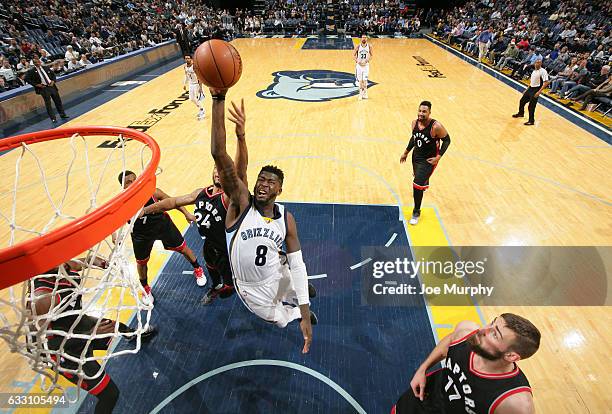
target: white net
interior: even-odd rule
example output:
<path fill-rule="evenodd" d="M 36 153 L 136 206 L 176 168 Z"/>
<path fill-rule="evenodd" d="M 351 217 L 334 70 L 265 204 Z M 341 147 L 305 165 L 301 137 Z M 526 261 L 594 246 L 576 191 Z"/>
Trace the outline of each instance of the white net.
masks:
<path fill-rule="evenodd" d="M 70 262 L 54 264 L 50 270 L 0 292 L 0 336 L 6 343 L 10 351 L 23 356 L 34 371 L 40 374 L 43 390 L 50 392 L 62 386 L 57 382 L 61 375 L 82 388 L 84 380 L 94 382 L 102 377 L 107 361 L 117 356 L 139 352 L 143 335 L 152 332 L 149 322 L 153 305 L 142 298 L 146 295 L 135 274 L 133 261 L 127 258 L 129 238 L 134 219 L 119 229 L 108 229 L 108 237 L 92 246 Z M 39 237 L 60 226 L 89 213 L 121 191 L 116 174 L 126 171 L 128 163 L 138 163 L 143 171 L 148 153 L 145 145 L 126 144 L 127 140 L 119 134 L 113 147 L 97 145 L 94 137 L 75 134 L 70 138 L 32 145 L 22 143 L 21 147 L 3 155 L 3 166 L 0 173 L 7 178 L 6 157 L 14 161 L 12 188 L 0 188 L 0 211 L 2 247 L 10 246 L 33 237 Z M 121 322 L 131 320 L 131 328 Z M 102 141 L 109 137 L 96 137 Z M 67 147 L 60 151 L 59 145 Z"/>

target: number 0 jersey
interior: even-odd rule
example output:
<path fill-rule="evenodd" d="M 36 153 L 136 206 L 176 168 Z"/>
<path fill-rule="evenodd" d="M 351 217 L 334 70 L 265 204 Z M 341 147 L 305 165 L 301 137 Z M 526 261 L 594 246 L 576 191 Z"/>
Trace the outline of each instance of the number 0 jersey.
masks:
<path fill-rule="evenodd" d="M 257 283 L 268 279 L 281 273 L 280 255 L 286 235 L 286 213 L 283 205 L 275 204 L 274 209 L 274 219 L 263 216 L 255 206 L 253 197 L 251 196 L 249 205 L 241 215 L 237 222 L 230 228 L 226 230 L 229 257 L 233 275 L 237 281 L 249 283 Z"/>

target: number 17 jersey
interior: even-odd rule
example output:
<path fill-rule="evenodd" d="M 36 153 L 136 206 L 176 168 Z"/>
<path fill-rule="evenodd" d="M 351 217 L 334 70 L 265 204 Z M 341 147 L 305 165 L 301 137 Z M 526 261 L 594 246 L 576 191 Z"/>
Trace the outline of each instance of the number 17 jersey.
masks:
<path fill-rule="evenodd" d="M 234 225 L 226 230 L 227 243 L 230 262 L 234 278 L 239 282 L 252 283 L 262 282 L 273 277 L 281 274 L 281 268 L 280 255 L 286 235 L 286 213 L 283 205 L 274 204 L 274 218 L 264 217 L 255 206 L 253 197 L 251 196 L 250 203 Z"/>

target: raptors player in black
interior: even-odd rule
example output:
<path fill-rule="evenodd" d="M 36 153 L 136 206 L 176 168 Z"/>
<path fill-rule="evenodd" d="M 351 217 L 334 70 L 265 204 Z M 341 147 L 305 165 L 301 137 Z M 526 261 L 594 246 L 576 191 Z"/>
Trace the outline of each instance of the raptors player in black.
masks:
<path fill-rule="evenodd" d="M 526 377 L 516 364 L 519 360 L 529 358 L 538 350 L 541 336 L 539 331 L 530 321 L 515 314 L 507 313 L 496 318 L 488 325 L 482 328 L 470 321 L 465 321 L 458 324 L 453 333 L 442 339 L 429 356 L 417 370 L 410 384 L 411 388 L 403 394 L 391 411 L 392 414 L 466 414 L 534 414 L 534 407 L 531 388 Z M 441 361 L 443 368 L 427 373 L 427 370 Z"/>
<path fill-rule="evenodd" d="M 440 122 L 435 120 L 430 117 L 431 111 L 431 103 L 427 101 L 420 102 L 418 113 L 418 119 L 412 122 L 412 135 L 408 145 L 400 159 L 400 163 L 404 163 L 410 152 L 414 147 L 412 158 L 414 179 L 413 183 L 414 207 L 410 224 L 414 225 L 417 224 L 420 216 L 420 210 L 424 191 L 429 188 L 429 179 L 436 167 L 441 157 L 445 153 L 451 142 L 450 137 L 445 129 Z"/>
<path fill-rule="evenodd" d="M 45 315 L 57 308 L 66 311 L 78 311 L 82 309 L 82 296 L 75 293 L 81 283 L 80 271 L 84 269 L 89 262 L 84 257 L 61 264 L 61 269 L 56 268 L 36 277 L 31 280 L 28 298 L 31 302 L 33 315 L 39 317 L 38 327 L 31 321 L 33 331 L 39 330 L 46 323 Z M 125 334 L 124 338 L 129 341 L 135 340 L 134 331 L 126 325 L 109 319 L 100 319 L 84 314 L 78 322 L 79 312 L 54 319 L 47 325 L 46 330 L 69 332 L 76 321 L 77 325 L 71 332 L 85 335 L 114 333 L 117 324 L 118 332 Z M 82 365 L 83 374 L 93 379 L 83 379 L 79 386 L 99 399 L 94 410 L 96 414 L 111 413 L 119 396 L 119 390 L 105 370 L 98 373 L 101 367 L 97 361 L 89 360 Z M 106 350 L 112 341 L 112 337 L 94 339 L 88 344 L 88 339 L 70 338 L 66 339 L 66 335 L 46 333 L 47 346 L 50 351 L 60 350 L 78 359 L 93 358 L 93 350 Z M 59 363 L 62 368 L 70 370 L 78 370 L 80 364 L 62 356 Z M 150 324 L 148 329 L 140 335 L 143 341 L 149 340 L 156 332 Z M 101 268 L 107 268 L 106 261 L 96 257 L 91 265 Z M 61 374 L 74 384 L 78 384 L 79 377 L 67 372 Z M 31 341 L 37 341 L 37 336 L 31 335 Z M 56 356 L 52 354 L 51 358 L 57 362 Z"/>
<path fill-rule="evenodd" d="M 234 292 L 232 275 L 227 250 L 225 222 L 229 200 L 222 188 L 216 166 L 213 170 L 213 185 L 205 188 L 199 188 L 186 195 L 168 198 L 145 207 L 144 213 L 157 213 L 188 205 L 195 205 L 195 215 L 199 233 L 205 240 L 203 248 L 203 255 L 212 284 L 202 300 L 203 304 L 208 305 L 218 296 L 225 298 L 231 296 Z M 246 119 L 243 100 L 241 106 L 233 105 L 229 110 L 232 115 L 229 119 L 236 125 L 235 131 L 238 143 L 235 159 L 238 177 L 247 185 L 247 179 L 246 174 L 248 162 L 248 154 L 245 137 L 245 125 Z"/>
<path fill-rule="evenodd" d="M 167 213 L 161 213 L 149 214 L 142 212 L 134 224 L 131 235 L 134 252 L 136 258 L 139 277 L 146 294 L 144 299 L 152 303 L 153 299 L 147 276 L 148 270 L 147 265 L 153 245 L 156 240 L 161 240 L 165 249 L 179 252 L 187 259 L 194 269 L 194 275 L 199 286 L 204 286 L 207 282 L 203 271 L 191 249 L 187 246 L 182 235 Z M 127 189 L 136 179 L 136 174 L 130 171 L 126 171 L 119 174 L 118 180 Z M 146 203 L 145 207 L 161 200 L 169 198 L 169 196 L 157 187 L 154 194 Z M 183 213 L 188 222 L 195 221 L 195 217 L 184 208 L 183 206 L 177 209 Z"/>

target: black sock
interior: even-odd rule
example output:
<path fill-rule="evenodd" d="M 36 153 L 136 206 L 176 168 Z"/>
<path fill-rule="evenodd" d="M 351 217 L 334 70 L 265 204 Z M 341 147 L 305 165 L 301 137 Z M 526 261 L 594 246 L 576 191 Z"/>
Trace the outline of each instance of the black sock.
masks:
<path fill-rule="evenodd" d="M 110 380 L 104 389 L 97 395 L 98 401 L 95 407 L 94 414 L 111 414 L 116 404 L 119 397 L 119 390 L 111 378 Z"/>
<path fill-rule="evenodd" d="M 413 191 L 415 208 L 414 206 L 414 212 L 420 212 L 421 205 L 423 197 L 424 192 L 425 191 L 414 188 Z"/>
<path fill-rule="evenodd" d="M 194 269 L 200 267 L 200 266 L 197 259 L 193 262 L 191 262 L 191 266 L 192 265 Z"/>
<path fill-rule="evenodd" d="M 147 279 L 140 279 L 140 282 L 143 287 L 148 285 L 148 283 Z"/>

